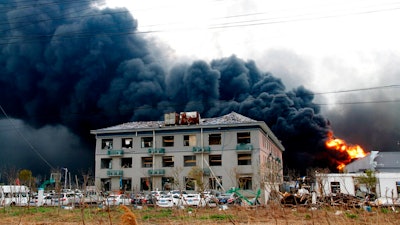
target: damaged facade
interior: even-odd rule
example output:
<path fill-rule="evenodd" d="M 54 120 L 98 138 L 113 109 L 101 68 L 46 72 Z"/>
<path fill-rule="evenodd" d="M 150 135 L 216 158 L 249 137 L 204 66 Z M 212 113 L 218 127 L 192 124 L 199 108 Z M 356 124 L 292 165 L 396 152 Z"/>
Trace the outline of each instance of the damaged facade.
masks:
<path fill-rule="evenodd" d="M 106 191 L 122 190 L 127 191 L 143 191 L 181 189 L 188 190 L 198 190 L 198 186 L 189 175 L 193 167 L 200 168 L 202 172 L 202 178 L 204 189 L 215 189 L 223 191 L 235 187 L 244 190 L 257 190 L 264 186 L 265 182 L 277 184 L 282 183 L 282 154 L 284 147 L 263 121 L 256 121 L 234 112 L 217 118 L 200 118 L 199 114 L 195 112 L 188 113 L 166 113 L 164 121 L 146 121 L 132 122 L 106 128 L 91 131 L 96 137 L 95 164 L 95 174 L 96 184 Z"/>
<path fill-rule="evenodd" d="M 353 196 L 362 197 L 369 193 L 373 193 L 376 198 L 386 198 L 398 200 L 400 196 L 400 152 L 384 152 L 372 151 L 366 156 L 346 165 L 344 169 L 345 173 L 335 174 L 316 174 L 316 191 L 319 196 L 335 194 L 339 193 L 346 194 Z M 371 171 L 375 180 L 371 188 L 359 181 L 361 177 L 367 177 L 365 171 Z"/>

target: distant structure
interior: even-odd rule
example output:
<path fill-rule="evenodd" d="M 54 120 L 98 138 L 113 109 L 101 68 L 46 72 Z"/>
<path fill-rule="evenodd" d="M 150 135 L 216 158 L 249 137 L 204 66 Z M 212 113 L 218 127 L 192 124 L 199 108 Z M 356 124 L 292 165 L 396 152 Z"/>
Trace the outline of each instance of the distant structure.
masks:
<path fill-rule="evenodd" d="M 365 196 L 365 194 L 373 193 L 378 200 L 379 201 L 392 201 L 396 200 L 400 204 L 400 152 L 384 152 L 372 151 L 366 156 L 350 163 L 344 167 L 344 173 L 320 174 L 316 174 L 317 180 L 315 189 L 318 195 L 328 195 L 341 193 L 361 197 Z M 376 179 L 376 184 L 368 188 L 366 184 L 360 183 L 359 177 L 366 177 L 366 171 L 373 171 L 373 175 Z"/>
<path fill-rule="evenodd" d="M 95 175 L 96 183 L 105 191 L 143 191 L 176 189 L 193 190 L 198 190 L 199 186 L 189 175 L 194 166 L 202 171 L 202 179 L 205 189 L 214 189 L 227 190 L 234 187 L 244 190 L 255 191 L 268 184 L 277 188 L 283 181 L 283 169 L 282 153 L 284 149 L 281 143 L 264 122 L 254 120 L 234 112 L 215 118 L 200 118 L 199 112 L 188 112 L 165 114 L 164 121 L 142 121 L 126 123 L 106 128 L 91 131 L 96 137 L 95 162 Z"/>
<path fill-rule="evenodd" d="M 387 152 L 371 151 L 368 155 L 363 158 L 358 159 L 352 162 L 345 166 L 344 171 L 349 173 L 353 173 L 362 172 L 366 170 L 370 170 L 379 172 L 400 173 L 400 152 Z"/>

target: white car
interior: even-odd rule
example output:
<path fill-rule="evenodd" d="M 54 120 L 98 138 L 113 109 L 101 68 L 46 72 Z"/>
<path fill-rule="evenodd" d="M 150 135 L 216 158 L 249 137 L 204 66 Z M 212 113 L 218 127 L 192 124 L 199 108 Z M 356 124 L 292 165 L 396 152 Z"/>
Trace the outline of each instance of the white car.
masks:
<path fill-rule="evenodd" d="M 185 196 L 184 194 L 182 201 L 183 205 L 191 206 L 195 206 L 200 207 L 205 206 L 205 200 L 201 198 L 200 194 L 186 194 Z"/>
<path fill-rule="evenodd" d="M 121 194 L 117 195 L 111 195 L 106 198 L 106 205 L 109 206 L 125 205 L 129 205 L 131 204 L 131 200 L 128 196 Z"/>
<path fill-rule="evenodd" d="M 57 206 L 62 205 L 60 206 L 74 205 L 79 203 L 81 199 L 79 196 L 73 193 L 62 193 L 58 194 L 52 194 L 44 197 L 43 200 L 43 205 L 46 206 Z"/>
<path fill-rule="evenodd" d="M 162 207 L 173 207 L 175 205 L 173 196 L 171 195 L 161 195 L 157 201 L 156 200 L 156 205 Z"/>

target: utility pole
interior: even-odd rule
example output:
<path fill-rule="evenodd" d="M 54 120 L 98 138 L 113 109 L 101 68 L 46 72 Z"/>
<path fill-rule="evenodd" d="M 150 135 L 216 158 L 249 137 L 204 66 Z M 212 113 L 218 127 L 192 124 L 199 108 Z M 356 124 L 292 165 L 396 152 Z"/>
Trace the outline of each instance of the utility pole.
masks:
<path fill-rule="evenodd" d="M 63 168 L 61 169 L 65 170 L 64 184 L 64 188 L 65 190 L 67 186 L 67 182 L 68 170 L 67 168 Z"/>

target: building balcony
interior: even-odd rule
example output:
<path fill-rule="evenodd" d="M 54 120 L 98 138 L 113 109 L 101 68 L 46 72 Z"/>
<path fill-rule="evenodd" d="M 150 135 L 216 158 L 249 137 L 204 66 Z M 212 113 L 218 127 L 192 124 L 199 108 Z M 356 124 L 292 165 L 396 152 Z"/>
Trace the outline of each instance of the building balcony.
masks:
<path fill-rule="evenodd" d="M 123 156 L 124 152 L 124 150 L 108 150 L 107 153 L 107 155 L 114 157 L 116 157 Z"/>
<path fill-rule="evenodd" d="M 164 176 L 165 174 L 165 170 L 163 169 L 152 169 L 148 170 L 148 175 L 151 176 Z"/>
<path fill-rule="evenodd" d="M 148 153 L 152 155 L 154 154 L 157 155 L 161 155 L 165 154 L 165 148 L 150 148 L 149 150 L 148 148 Z"/>
<path fill-rule="evenodd" d="M 253 150 L 253 145 L 249 144 L 238 144 L 236 147 L 236 151 L 239 152 L 248 152 Z"/>
<path fill-rule="evenodd" d="M 192 151 L 194 152 L 192 153 L 210 153 L 211 149 L 211 147 L 207 146 L 203 147 L 195 146 Z"/>
<path fill-rule="evenodd" d="M 107 172 L 107 176 L 114 177 L 119 176 L 117 177 L 123 176 L 123 171 L 121 170 L 108 170 Z"/>

